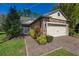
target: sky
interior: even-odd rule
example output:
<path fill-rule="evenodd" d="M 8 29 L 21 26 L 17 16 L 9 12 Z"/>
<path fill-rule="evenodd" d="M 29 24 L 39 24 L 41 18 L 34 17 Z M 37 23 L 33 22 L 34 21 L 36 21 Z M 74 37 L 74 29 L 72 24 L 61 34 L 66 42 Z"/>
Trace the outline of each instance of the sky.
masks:
<path fill-rule="evenodd" d="M 42 14 L 44 14 L 48 12 L 56 6 L 56 4 L 54 3 L 3 3 L 1 4 L 0 2 L 0 14 L 7 14 L 9 12 L 9 8 L 12 6 L 16 6 L 17 11 L 18 10 L 21 10 L 25 8 L 27 8 L 31 10 L 32 12 L 36 12 Z"/>

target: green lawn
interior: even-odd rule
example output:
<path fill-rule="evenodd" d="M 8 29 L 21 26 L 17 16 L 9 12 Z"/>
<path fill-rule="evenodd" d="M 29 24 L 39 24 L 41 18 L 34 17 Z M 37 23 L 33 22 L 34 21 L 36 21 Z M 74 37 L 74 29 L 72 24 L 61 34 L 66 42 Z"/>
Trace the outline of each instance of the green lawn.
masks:
<path fill-rule="evenodd" d="M 60 50 L 55 50 L 57 51 L 52 52 L 49 54 L 46 55 L 48 56 L 73 56 L 73 54 L 68 51 L 67 51 L 64 49 L 58 49 Z"/>
<path fill-rule="evenodd" d="M 6 34 L 2 33 L 4 34 L 0 33 L 0 43 L 6 41 L 4 40 L 8 40 L 4 38 L 6 38 Z"/>
<path fill-rule="evenodd" d="M 26 55 L 25 47 L 25 43 L 23 39 L 24 38 L 17 38 L 10 40 L 0 44 L 0 56 L 19 56 Z M 5 34 L 0 34 L 0 41 L 3 41 L 3 39 L 5 36 Z"/>

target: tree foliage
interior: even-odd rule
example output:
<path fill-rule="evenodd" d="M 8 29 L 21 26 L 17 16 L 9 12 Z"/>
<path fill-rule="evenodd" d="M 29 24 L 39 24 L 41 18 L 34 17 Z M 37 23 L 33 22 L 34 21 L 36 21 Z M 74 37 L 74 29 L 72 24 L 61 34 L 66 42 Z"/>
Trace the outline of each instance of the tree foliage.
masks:
<path fill-rule="evenodd" d="M 3 31 L 2 26 L 3 20 L 5 19 L 5 15 L 3 14 L 1 14 L 0 17 L 0 31 Z"/>
<path fill-rule="evenodd" d="M 41 15 L 38 13 L 34 13 L 36 12 L 32 13 L 33 18 L 37 18 Z"/>
<path fill-rule="evenodd" d="M 40 14 L 36 12 L 34 12 L 29 9 L 24 9 L 19 11 L 20 16 L 23 16 L 32 18 L 36 18 L 40 16 Z"/>
<path fill-rule="evenodd" d="M 23 11 L 22 11 L 24 16 L 30 17 L 32 12 L 30 9 L 23 9 Z"/>
<path fill-rule="evenodd" d="M 3 23 L 3 29 L 9 37 L 13 37 L 16 36 L 21 33 L 22 29 L 22 27 L 20 21 L 20 17 L 15 7 L 11 7 L 7 16 Z"/>

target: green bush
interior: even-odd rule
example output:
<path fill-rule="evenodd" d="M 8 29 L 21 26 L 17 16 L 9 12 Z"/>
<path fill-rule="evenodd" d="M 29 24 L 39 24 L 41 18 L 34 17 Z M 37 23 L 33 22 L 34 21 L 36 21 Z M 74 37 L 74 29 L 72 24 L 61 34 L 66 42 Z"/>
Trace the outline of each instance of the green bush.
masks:
<path fill-rule="evenodd" d="M 47 42 L 46 36 L 44 35 L 39 35 L 41 36 L 37 37 L 37 40 L 39 44 L 46 44 Z"/>
<path fill-rule="evenodd" d="M 46 36 L 48 44 L 50 42 L 52 42 L 53 38 L 53 36 L 47 35 L 49 36 Z"/>
<path fill-rule="evenodd" d="M 74 30 L 70 28 L 69 30 L 69 34 L 70 36 L 74 35 Z"/>
<path fill-rule="evenodd" d="M 79 38 L 79 33 L 74 32 L 74 35 L 72 36 L 77 37 Z"/>
<path fill-rule="evenodd" d="M 29 33 L 28 31 L 28 35 L 29 35 L 33 38 L 35 39 L 36 37 L 34 30 L 30 29 Z"/>

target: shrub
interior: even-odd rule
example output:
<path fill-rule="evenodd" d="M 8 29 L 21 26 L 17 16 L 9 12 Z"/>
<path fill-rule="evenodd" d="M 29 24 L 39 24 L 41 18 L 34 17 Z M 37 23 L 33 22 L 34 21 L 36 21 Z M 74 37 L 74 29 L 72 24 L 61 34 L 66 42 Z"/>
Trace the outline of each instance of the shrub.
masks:
<path fill-rule="evenodd" d="M 72 36 L 74 35 L 74 30 L 70 28 L 69 31 L 69 35 Z"/>
<path fill-rule="evenodd" d="M 29 33 L 28 31 L 28 35 L 29 35 L 33 38 L 35 39 L 36 38 L 34 30 L 30 29 Z"/>
<path fill-rule="evenodd" d="M 79 38 L 79 33 L 74 32 L 74 35 L 72 36 L 77 37 Z"/>
<path fill-rule="evenodd" d="M 53 36 L 47 35 L 49 36 L 46 36 L 48 44 L 50 42 L 52 42 L 53 38 Z"/>
<path fill-rule="evenodd" d="M 37 40 L 39 44 L 46 44 L 47 42 L 46 36 L 44 35 L 39 35 L 41 36 L 37 37 Z"/>

